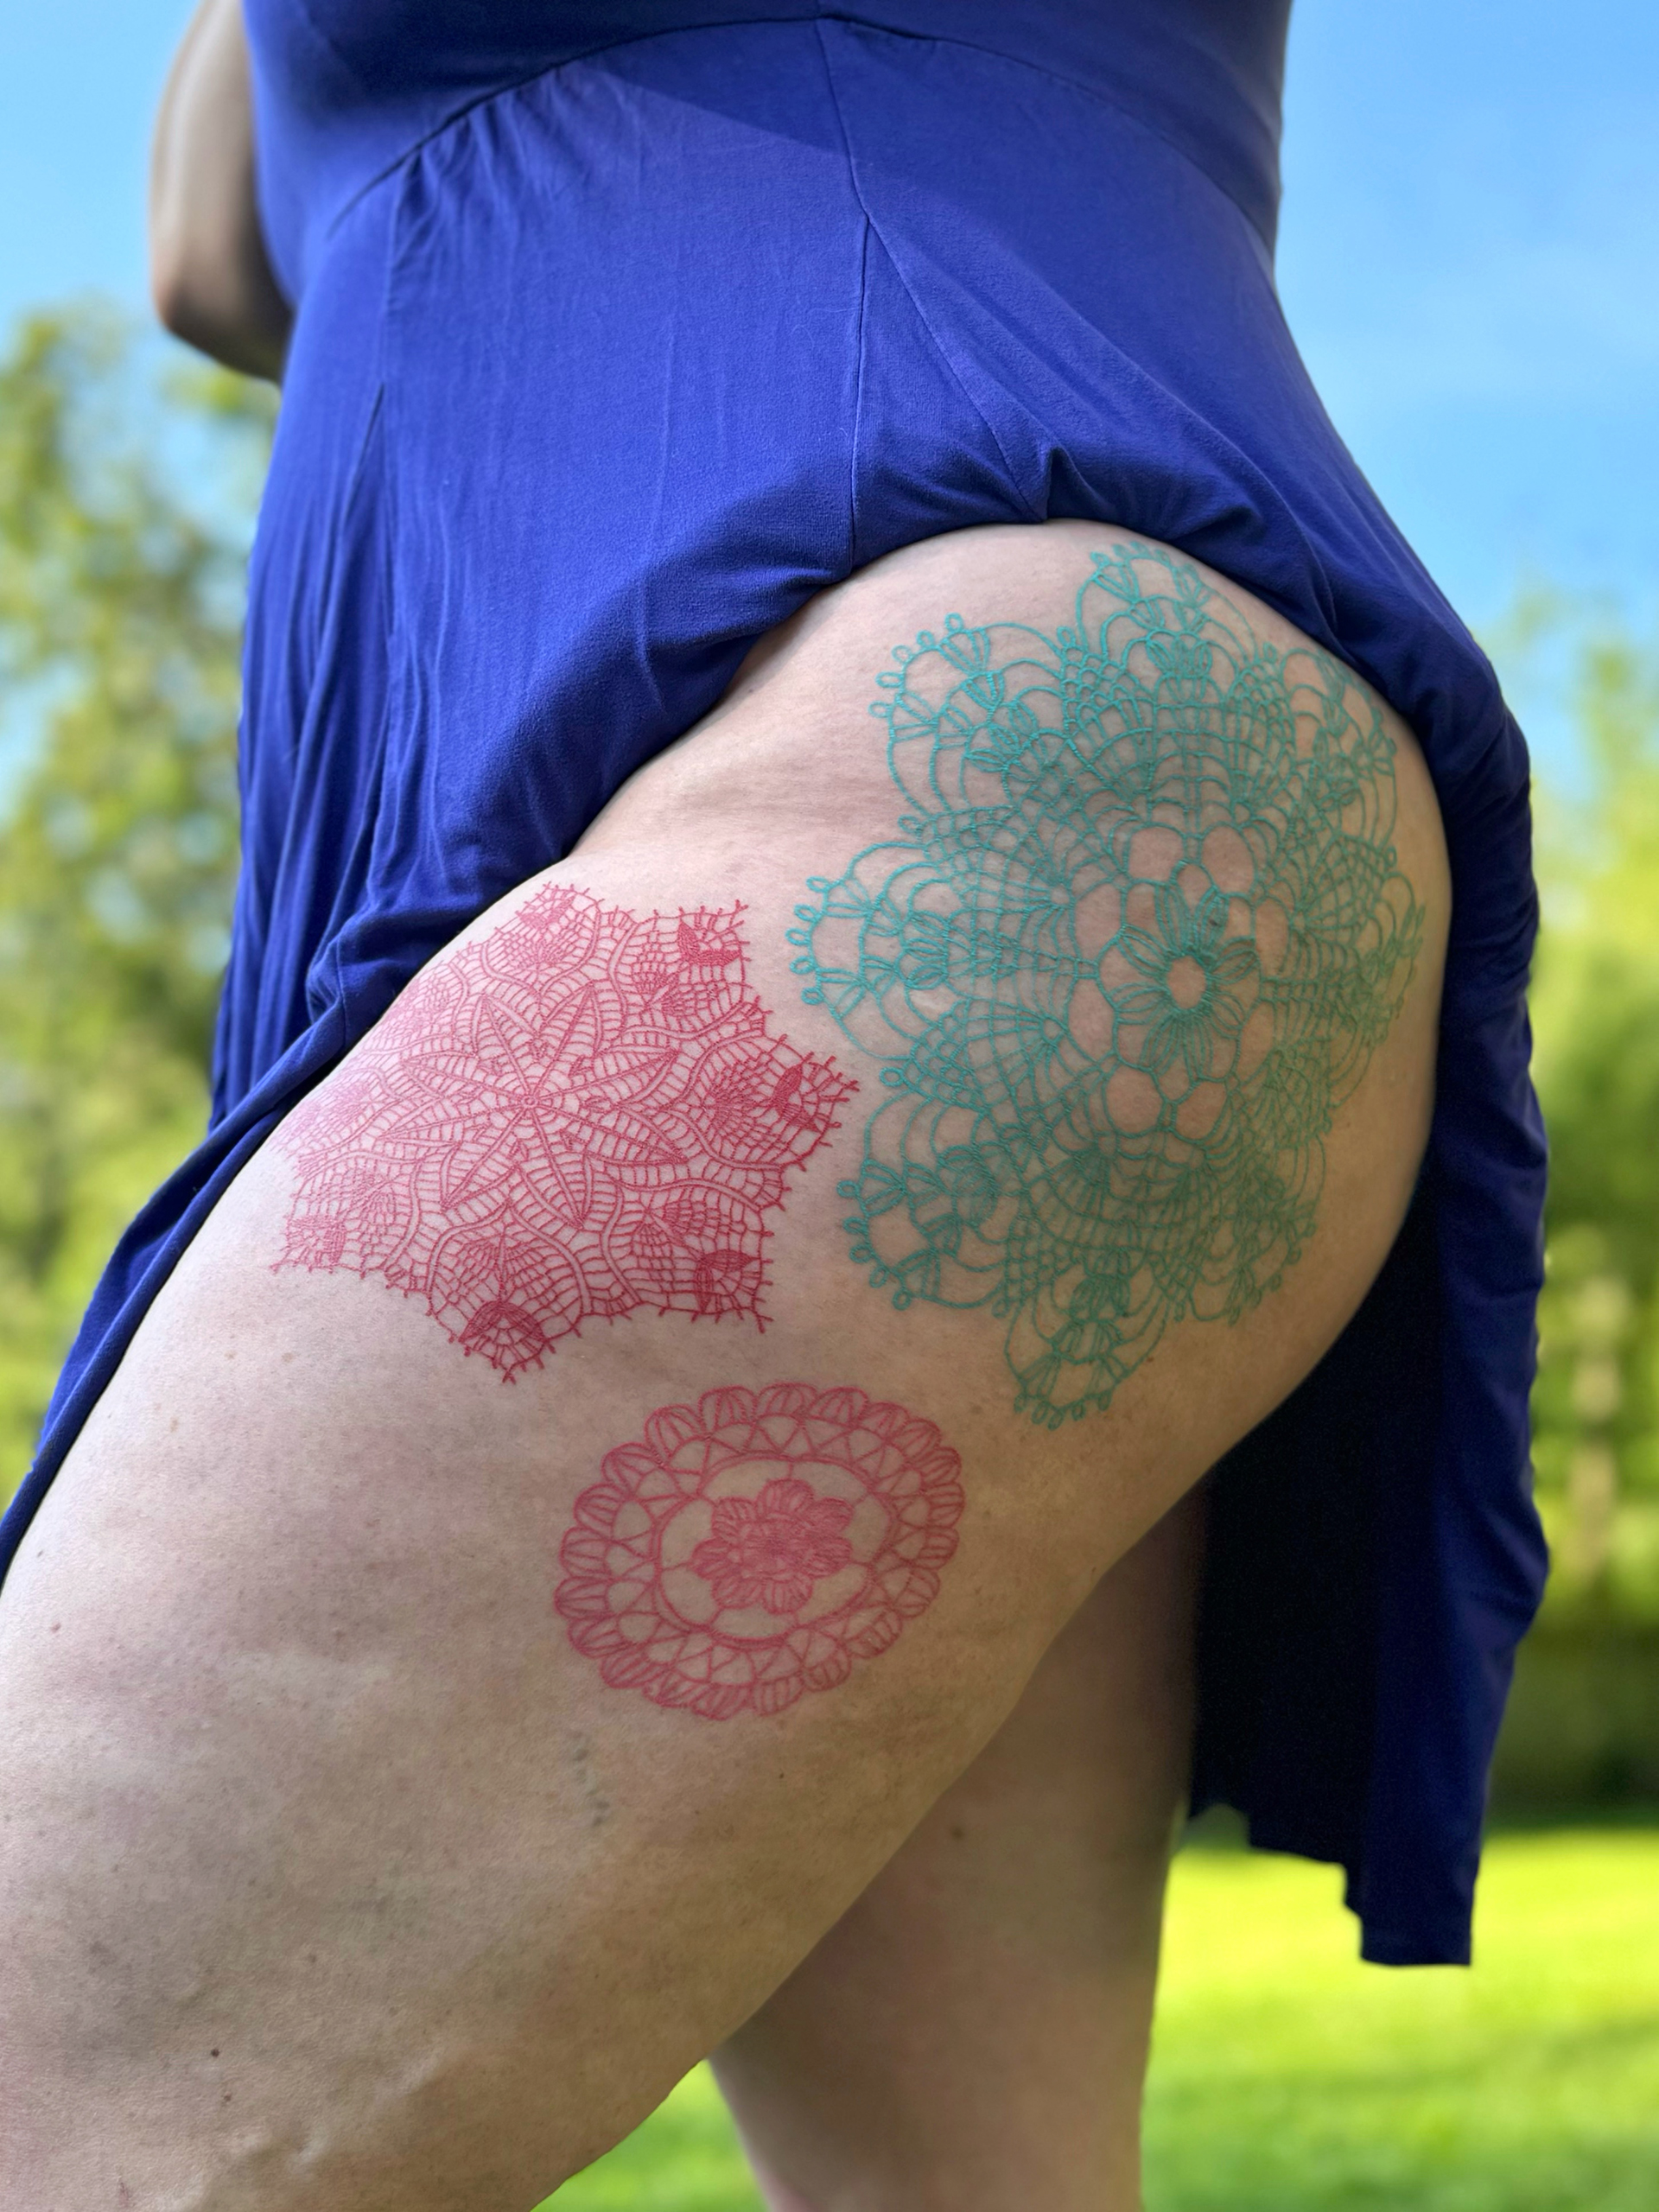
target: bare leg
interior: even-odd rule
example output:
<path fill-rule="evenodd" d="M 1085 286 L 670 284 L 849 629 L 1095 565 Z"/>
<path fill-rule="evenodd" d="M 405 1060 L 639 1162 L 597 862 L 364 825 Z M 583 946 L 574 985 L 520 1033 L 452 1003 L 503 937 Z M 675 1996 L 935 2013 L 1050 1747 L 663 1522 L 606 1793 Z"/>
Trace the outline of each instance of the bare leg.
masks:
<path fill-rule="evenodd" d="M 994 2212 L 1029 2202 L 1053 2212 L 1129 2212 L 1139 2204 L 1139 2123 L 1168 1858 L 1185 1790 L 1191 1729 L 1192 1621 L 1198 1517 L 1185 1501 L 1109 1573 L 1051 1649 L 1008 1721 L 853 1907 L 777 1993 L 715 2056 L 718 2074 L 774 2212 Z"/>
<path fill-rule="evenodd" d="M 826 598 L 761 655 L 722 711 L 632 783 L 569 861 L 480 919 L 246 1170 L 160 1296 L 41 1512 L 0 1602 L 0 2041 L 9 2068 L 0 2202 L 63 2212 L 515 2212 L 614 2141 L 795 1971 L 1007 1719 L 1046 1650 L 1103 1574 L 1306 1372 L 1356 1307 L 1402 1219 L 1427 1127 L 1447 893 L 1436 810 L 1410 735 L 1268 611 L 1158 551 L 1060 524 L 964 533 L 897 555 Z M 895 765 L 867 702 L 895 643 L 962 611 L 888 690 Z M 1064 640 L 1084 585 L 1096 658 L 1085 696 Z"/>

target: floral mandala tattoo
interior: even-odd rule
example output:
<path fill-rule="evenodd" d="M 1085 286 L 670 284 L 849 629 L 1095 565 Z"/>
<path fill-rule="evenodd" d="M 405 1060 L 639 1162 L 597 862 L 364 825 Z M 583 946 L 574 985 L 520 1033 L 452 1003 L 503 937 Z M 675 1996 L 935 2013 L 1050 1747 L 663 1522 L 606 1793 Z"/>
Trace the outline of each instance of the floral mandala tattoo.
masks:
<path fill-rule="evenodd" d="M 592 1317 L 614 1318 L 644 1307 L 704 1317 L 760 1316 L 766 1214 L 783 1205 L 786 1178 L 823 1142 L 853 1086 L 833 1066 L 769 1033 L 765 1008 L 747 982 L 736 914 L 701 910 L 641 918 L 560 885 L 536 893 L 500 927 L 420 975 L 340 1072 L 295 1111 L 280 1140 L 299 1169 L 280 1266 L 372 1274 L 423 1304 L 452 1339 L 513 1380 Z"/>
<path fill-rule="evenodd" d="M 850 1039 L 880 1060 L 886 1097 L 868 1120 L 860 1173 L 845 1183 L 852 1255 L 901 1309 L 918 1300 L 1005 1316 L 1016 1407 L 1051 1427 L 1106 1402 L 1172 1323 L 1188 1316 L 1235 1320 L 1278 1283 L 1313 1230 L 1326 1132 L 1394 1019 L 1421 943 L 1424 914 L 1395 859 L 1392 742 L 1376 704 L 1341 665 L 1313 646 L 1288 654 L 1253 635 L 1187 563 L 1138 543 L 1096 555 L 1071 626 L 1051 634 L 1020 623 L 970 627 L 954 615 L 880 678 L 892 774 L 906 804 L 893 839 L 861 852 L 838 879 L 812 879 L 791 936 L 806 1001 L 827 1006 Z"/>
<path fill-rule="evenodd" d="M 938 1570 L 953 1556 L 963 1502 L 958 1458 L 931 1423 L 858 1390 L 782 1382 L 758 1391 L 728 1387 L 653 1414 L 642 1440 L 608 1452 L 599 1481 L 581 1494 L 560 1554 L 564 1573 L 553 1601 L 576 1650 L 596 1661 L 607 1684 L 636 1689 L 657 1704 L 724 1720 L 746 1711 L 768 1715 L 848 1679 L 855 1660 L 876 1657 L 938 1593 Z"/>

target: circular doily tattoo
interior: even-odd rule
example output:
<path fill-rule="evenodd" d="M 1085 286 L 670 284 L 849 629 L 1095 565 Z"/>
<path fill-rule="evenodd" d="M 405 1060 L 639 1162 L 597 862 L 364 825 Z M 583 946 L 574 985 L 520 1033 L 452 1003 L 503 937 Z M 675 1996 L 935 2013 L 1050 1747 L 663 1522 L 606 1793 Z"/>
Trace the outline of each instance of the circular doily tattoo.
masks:
<path fill-rule="evenodd" d="M 560 1554 L 563 1573 L 554 1601 L 576 1649 L 597 1662 L 607 1684 L 637 1689 L 658 1704 L 722 1720 L 747 1711 L 768 1715 L 846 1680 L 855 1661 L 879 1656 L 938 1595 L 939 1569 L 952 1557 L 963 1502 L 958 1457 L 931 1423 L 855 1389 L 781 1382 L 757 1392 L 729 1387 L 653 1414 L 642 1440 L 608 1452 L 599 1480 L 580 1495 Z"/>
<path fill-rule="evenodd" d="M 1105 1402 L 1172 1322 L 1189 1316 L 1236 1319 L 1277 1282 L 1313 1233 L 1332 1118 L 1391 1025 L 1421 942 L 1423 916 L 1394 850 L 1393 744 L 1375 700 L 1332 658 L 1312 647 L 1290 654 L 1252 634 L 1189 563 L 1142 544 L 1097 554 L 1071 626 L 1051 634 L 1016 622 L 925 633 L 882 681 L 891 771 L 906 804 L 893 839 L 862 852 L 836 880 L 814 879 L 792 937 L 807 1001 L 826 1005 L 853 1041 L 886 1065 L 857 1178 L 843 1183 L 853 1255 L 900 1307 L 922 1300 L 1004 1316 L 1017 1405 L 1050 1426 Z"/>

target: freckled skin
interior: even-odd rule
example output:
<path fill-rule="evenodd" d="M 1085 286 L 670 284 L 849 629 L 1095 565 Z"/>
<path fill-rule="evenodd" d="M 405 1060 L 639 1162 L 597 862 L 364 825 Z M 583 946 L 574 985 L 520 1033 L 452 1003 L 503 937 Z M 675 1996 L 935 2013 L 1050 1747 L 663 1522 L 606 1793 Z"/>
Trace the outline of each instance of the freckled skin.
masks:
<path fill-rule="evenodd" d="M 1186 1770 L 1199 1478 L 1303 1377 L 1352 1314 L 1402 1221 L 1428 1128 L 1448 889 L 1436 810 L 1410 734 L 1348 678 L 1341 713 L 1388 741 L 1336 820 L 1319 895 L 1262 899 L 1202 807 L 1146 864 L 1078 887 L 1067 938 L 1049 904 L 1036 943 L 1064 975 L 1077 1085 L 1027 1102 L 1045 1131 L 1010 1185 L 972 1113 L 903 1155 L 868 1135 L 895 1099 L 896 1046 L 858 1031 L 878 947 L 869 916 L 843 1009 L 822 938 L 791 943 L 806 882 L 906 840 L 872 675 L 941 610 L 1058 639 L 1100 555 L 1195 580 L 1211 616 L 1288 668 L 1307 641 L 1217 576 L 1097 528 L 1064 523 L 957 532 L 873 564 L 760 646 L 721 708 L 626 785 L 569 857 L 477 919 L 234 1182 L 162 1291 L 47 1498 L 0 1596 L 0 2046 L 8 2055 L 0 2203 L 188 2212 L 520 2212 L 611 2145 L 711 2051 L 776 2204 L 822 2212 L 1135 2212 L 1137 2109 L 1169 1839 Z M 976 943 L 932 891 L 892 912 L 887 954 L 918 1015 L 912 1060 L 967 999 L 986 1013 L 969 1071 L 1041 1070 L 995 1026 L 1028 1016 L 1024 941 Z M 1290 1113 L 1287 1031 L 1258 1014 L 1313 940 L 1378 982 L 1301 1007 L 1313 1134 L 1251 1155 L 1280 1168 L 1229 1211 L 1169 1213 L 1161 1175 L 1185 1144 L 1228 1185 L 1216 1135 L 1257 1103 Z M 542 939 L 555 913 L 601 919 L 581 988 L 658 1025 L 716 976 L 733 1018 L 693 1077 L 676 1044 L 653 1091 L 620 1032 L 572 1001 Z M 1182 957 L 1221 974 L 1243 946 L 1265 981 L 1200 1038 L 1170 976 Z M 938 1261 L 904 1311 L 849 1257 L 849 1217 Z M 1056 1270 L 1057 1251 L 1126 1252 L 1141 1225 L 1170 1276 L 1150 1304 L 1117 1267 Z M 546 1001 L 566 1021 L 507 1098 L 509 1012 Z M 696 1179 L 733 1229 L 702 1243 L 684 1212 L 684 1100 L 695 1098 Z M 980 1250 L 1001 1289 L 982 1303 L 934 1296 Z M 915 1171 L 878 1214 L 870 1166 Z M 1410 911 L 1423 918 L 1410 963 L 1385 934 Z M 1113 1179 L 1107 1134 L 1147 1180 Z M 1004 770 L 969 767 L 991 806 Z M 802 1002 L 809 949 L 825 997 Z"/>

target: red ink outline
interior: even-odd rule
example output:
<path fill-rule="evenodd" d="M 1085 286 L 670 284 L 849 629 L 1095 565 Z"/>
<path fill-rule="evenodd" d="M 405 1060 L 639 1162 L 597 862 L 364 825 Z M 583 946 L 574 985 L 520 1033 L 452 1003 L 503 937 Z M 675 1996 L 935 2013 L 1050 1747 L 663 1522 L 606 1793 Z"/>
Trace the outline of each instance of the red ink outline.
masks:
<path fill-rule="evenodd" d="M 768 1028 L 767 1013 L 748 981 L 735 908 L 638 917 L 564 886 L 544 886 L 501 925 L 418 976 L 342 1068 L 289 1116 L 280 1141 L 300 1171 L 278 1267 L 372 1275 L 423 1302 L 449 1338 L 513 1379 L 592 1318 L 613 1319 L 646 1307 L 702 1318 L 746 1313 L 762 1327 L 767 1212 L 783 1205 L 787 1179 L 838 1126 L 833 1116 L 856 1086 L 828 1059 L 800 1052 Z"/>
<path fill-rule="evenodd" d="M 665 1406 L 649 1417 L 644 1439 L 607 1452 L 600 1480 L 580 1494 L 559 1554 L 564 1574 L 553 1599 L 575 1649 L 596 1662 L 607 1685 L 637 1689 L 658 1705 L 722 1721 L 747 1710 L 769 1715 L 848 1679 L 855 1660 L 878 1656 L 938 1594 L 938 1571 L 954 1554 L 963 1502 L 959 1458 L 932 1423 L 857 1389 L 780 1382 L 756 1392 L 734 1386 L 705 1393 L 696 1406 Z"/>

